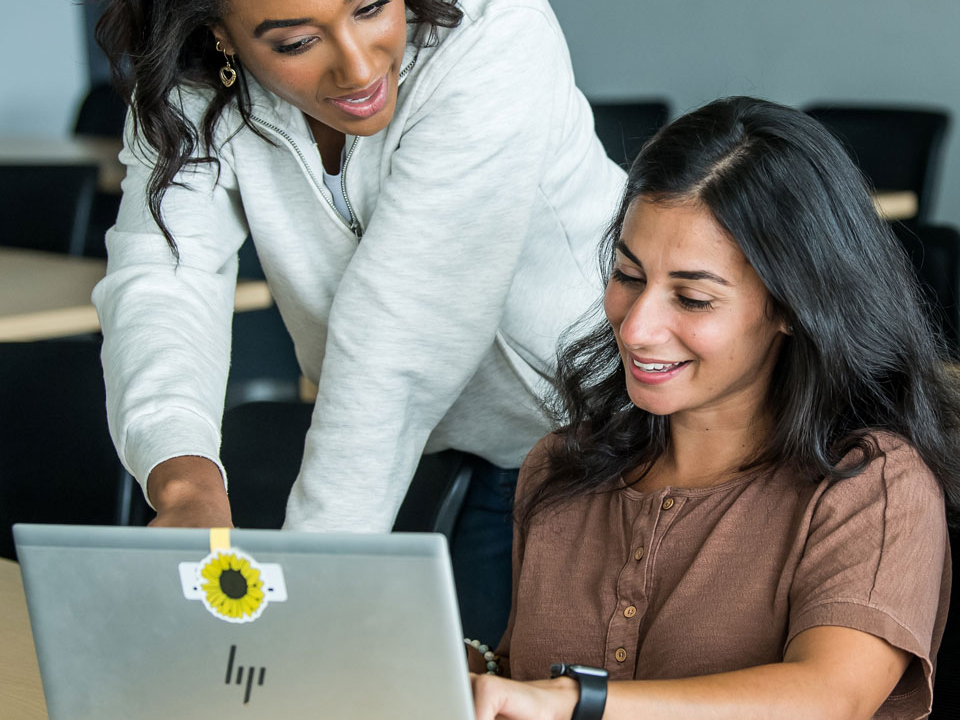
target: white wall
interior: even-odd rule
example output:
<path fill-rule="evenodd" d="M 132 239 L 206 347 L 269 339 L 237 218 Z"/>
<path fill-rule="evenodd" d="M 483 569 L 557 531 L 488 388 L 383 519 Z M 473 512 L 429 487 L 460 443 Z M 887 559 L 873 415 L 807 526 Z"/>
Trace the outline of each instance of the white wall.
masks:
<path fill-rule="evenodd" d="M 0 31 L 0 135 L 7 137 L 46 136 L 66 135 L 71 130 L 76 110 L 88 86 L 86 54 L 84 43 L 83 7 L 72 0 L 7 0 L 3 5 L 3 19 Z"/>
<path fill-rule="evenodd" d="M 937 219 L 960 225 L 960 49 L 960 0 L 550 0 L 567 34 L 579 84 L 589 96 L 602 99 L 655 95 L 669 98 L 676 114 L 726 94 L 752 94 L 795 105 L 826 99 L 919 103 L 949 108 L 956 120 L 947 143 L 947 156 L 934 213 Z M 88 85 L 82 6 L 71 0 L 32 0 L 6 3 L 0 49 L 0 136 L 64 135 L 69 132 L 77 106 Z"/>
<path fill-rule="evenodd" d="M 723 95 L 749 94 L 799 106 L 818 100 L 837 100 L 918 103 L 951 109 L 955 123 L 949 132 L 938 197 L 934 207 L 934 218 L 960 226 L 960 0 L 550 0 L 566 33 L 580 87 L 589 96 L 600 100 L 654 95 L 669 98 L 675 115 Z"/>

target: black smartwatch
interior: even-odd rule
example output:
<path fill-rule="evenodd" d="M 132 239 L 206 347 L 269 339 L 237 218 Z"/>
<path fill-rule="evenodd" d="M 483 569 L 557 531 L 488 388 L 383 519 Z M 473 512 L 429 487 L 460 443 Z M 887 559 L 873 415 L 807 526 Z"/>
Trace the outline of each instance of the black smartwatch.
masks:
<path fill-rule="evenodd" d="M 550 665 L 551 678 L 565 676 L 575 679 L 579 685 L 579 698 L 570 720 L 601 720 L 605 706 L 607 694 L 607 683 L 609 675 L 607 670 L 583 665 L 558 663 Z"/>

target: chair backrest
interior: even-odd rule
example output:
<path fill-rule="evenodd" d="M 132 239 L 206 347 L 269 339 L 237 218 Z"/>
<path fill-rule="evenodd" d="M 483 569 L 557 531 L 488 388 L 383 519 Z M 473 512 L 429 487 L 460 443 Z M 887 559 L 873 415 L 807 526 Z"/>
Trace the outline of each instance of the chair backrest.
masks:
<path fill-rule="evenodd" d="M 667 122 L 670 112 L 669 104 L 663 100 L 605 102 L 591 101 L 596 133 L 610 158 L 624 167 L 629 167 L 639 153 L 643 145 Z"/>
<path fill-rule="evenodd" d="M 122 137 L 127 110 L 127 105 L 120 96 L 109 83 L 99 83 L 92 86 L 84 98 L 78 111 L 73 132 L 77 135 L 118 138 Z"/>
<path fill-rule="evenodd" d="M 313 406 L 307 403 L 287 402 L 250 402 L 230 408 L 223 414 L 221 460 L 227 470 L 231 508 L 235 525 L 246 528 L 280 528 L 284 520 L 287 498 L 301 466 L 305 437 L 311 421 Z M 454 451 L 423 456 L 395 522 L 394 530 L 442 532 L 450 538 L 469 483 L 471 472 L 470 456 Z"/>
<path fill-rule="evenodd" d="M 949 122 L 949 113 L 940 110 L 902 107 L 870 106 L 854 106 L 818 104 L 805 109 L 807 113 L 822 123 L 844 143 L 853 158 L 878 191 L 911 191 L 916 194 L 918 205 L 916 220 L 921 223 L 929 219 L 942 160 L 942 149 Z"/>
<path fill-rule="evenodd" d="M 79 255 L 83 254 L 91 210 L 97 185 L 98 169 L 95 165 L 0 165 L 0 229 L 0 245 Z"/>
<path fill-rule="evenodd" d="M 947 623 L 937 658 L 932 711 L 929 720 L 955 720 L 960 717 L 960 647 L 960 589 L 957 584 L 960 577 L 960 528 L 951 528 L 950 533 L 952 552 L 952 570 L 953 586 Z"/>
<path fill-rule="evenodd" d="M 960 231 L 950 226 L 905 223 L 894 223 L 893 228 L 910 257 L 932 313 L 932 321 L 944 336 L 954 357 L 960 358 Z"/>
<path fill-rule="evenodd" d="M 100 358 L 100 342 L 95 339 L 69 339 L 52 341 L 17 343 L 0 343 L 0 556 L 14 558 L 11 525 L 16 522 L 91 524 L 117 524 L 120 519 L 120 498 L 125 476 L 108 432 L 104 387 Z"/>

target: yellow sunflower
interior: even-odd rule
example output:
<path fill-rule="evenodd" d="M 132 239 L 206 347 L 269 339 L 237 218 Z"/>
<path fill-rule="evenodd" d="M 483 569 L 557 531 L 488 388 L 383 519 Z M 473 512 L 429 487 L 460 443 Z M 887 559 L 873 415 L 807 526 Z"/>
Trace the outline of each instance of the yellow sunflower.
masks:
<path fill-rule="evenodd" d="M 265 596 L 262 588 L 263 582 L 259 568 L 252 565 L 250 559 L 235 551 L 218 552 L 208 557 L 201 567 L 201 576 L 205 581 L 201 587 L 205 594 L 205 603 L 211 611 L 229 620 L 242 622 L 255 619 L 265 603 Z"/>

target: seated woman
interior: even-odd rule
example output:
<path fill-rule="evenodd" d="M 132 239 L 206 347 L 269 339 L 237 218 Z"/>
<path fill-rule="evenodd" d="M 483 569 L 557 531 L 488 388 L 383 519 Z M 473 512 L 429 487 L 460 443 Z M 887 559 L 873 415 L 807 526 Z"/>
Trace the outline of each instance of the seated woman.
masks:
<path fill-rule="evenodd" d="M 607 277 L 603 324 L 563 352 L 560 387 L 566 426 L 539 442 L 523 466 L 518 487 L 513 602 L 509 627 L 500 645 L 504 677 L 473 676 L 477 719 L 587 719 L 920 718 L 930 711 L 935 657 L 945 623 L 951 581 L 945 508 L 959 504 L 958 395 L 943 367 L 944 352 L 925 319 L 908 260 L 874 209 L 861 176 L 830 133 L 800 112 L 760 100 L 733 98 L 715 102 L 673 122 L 648 144 L 631 170 L 621 208 L 601 250 Z M 608 671 L 610 683 L 587 670 L 553 668 L 572 676 L 550 680 L 551 663 L 579 663 Z"/>

